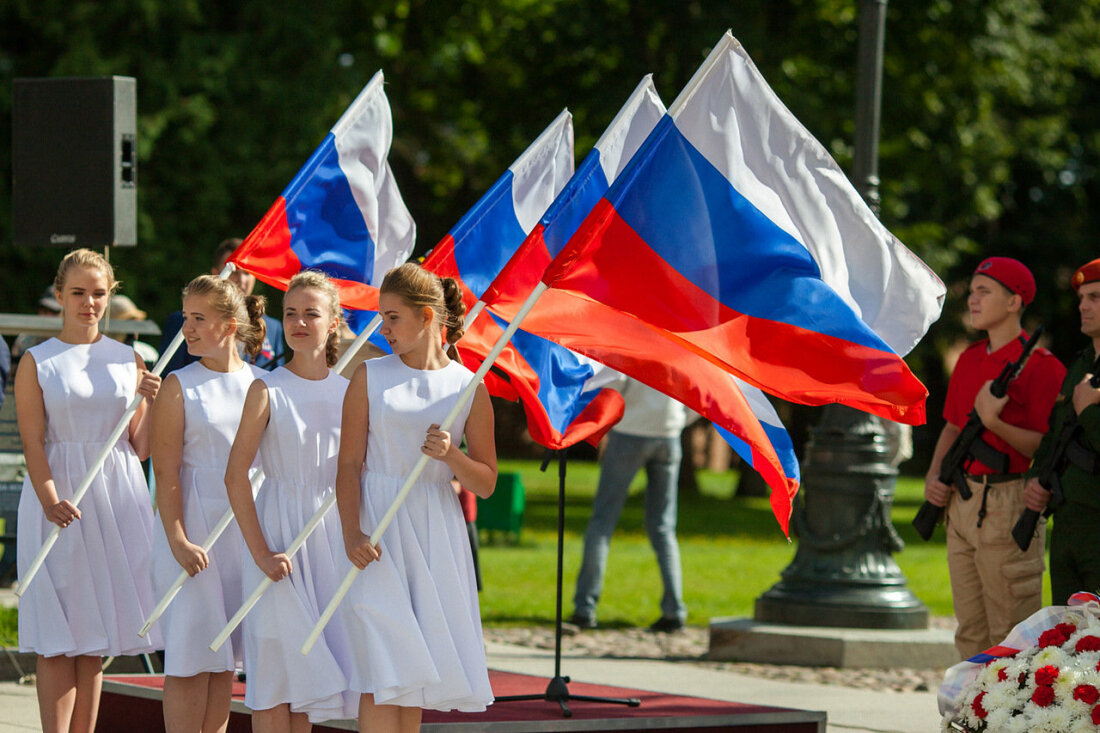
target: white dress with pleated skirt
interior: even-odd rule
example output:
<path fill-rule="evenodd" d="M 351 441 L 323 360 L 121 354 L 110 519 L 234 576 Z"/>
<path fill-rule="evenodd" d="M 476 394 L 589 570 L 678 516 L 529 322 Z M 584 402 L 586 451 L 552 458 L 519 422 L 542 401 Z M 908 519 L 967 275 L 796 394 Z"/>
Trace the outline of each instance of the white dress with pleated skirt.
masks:
<path fill-rule="evenodd" d="M 183 526 L 191 543 L 201 545 L 230 506 L 223 478 L 229 453 L 239 426 L 244 400 L 252 381 L 266 372 L 247 363 L 234 372 L 216 372 L 196 362 L 174 372 L 182 390 L 184 414 L 182 461 L 180 473 Z M 182 677 L 231 671 L 242 661 L 242 643 L 239 628 L 216 653 L 208 646 L 243 602 L 241 586 L 242 559 L 246 554 L 238 525 L 233 521 L 208 552 L 209 567 L 187 579 L 159 622 L 165 641 L 165 675 Z M 158 599 L 166 593 L 182 569 L 172 554 L 161 520 L 155 522 L 153 562 L 153 585 Z"/>
<path fill-rule="evenodd" d="M 431 460 L 379 542 L 383 556 L 360 572 L 340 608 L 354 653 L 350 681 L 352 691 L 373 694 L 376 704 L 474 712 L 484 710 L 494 698 L 489 684 L 472 556 L 466 527 L 457 497 L 450 483 L 452 473 L 443 461 Z M 439 370 L 417 370 L 406 365 L 396 355 L 366 361 L 369 406 L 369 434 L 361 497 L 361 528 L 369 535 L 388 508 L 420 457 L 426 429 L 433 423 L 441 424 L 474 375 L 456 361 Z M 469 412 L 468 404 L 450 430 L 453 444 L 460 444 Z"/>
<path fill-rule="evenodd" d="M 44 563 L 21 597 L 18 622 L 20 650 L 46 656 L 115 656 L 149 653 L 162 645 L 157 627 L 144 639 L 137 634 L 155 603 L 150 580 L 153 516 L 148 487 L 137 456 L 124 429 L 78 506 L 82 516 L 62 531 Z M 137 369 L 133 349 L 103 335 L 92 344 L 68 344 L 54 337 L 31 349 L 44 402 L 46 419 L 45 452 L 59 499 L 71 499 L 136 393 Z M 17 564 L 21 581 L 54 524 L 47 520 L 28 476 L 24 479 L 18 512 Z"/>
<path fill-rule="evenodd" d="M 334 505 L 292 560 L 291 576 L 271 585 L 242 623 L 247 677 L 245 704 L 253 710 L 265 710 L 287 702 L 292 712 L 306 713 L 312 722 L 356 717 L 358 702 L 349 692 L 345 673 L 351 653 L 339 618 L 328 624 L 319 640 L 305 657 L 299 651 L 351 565 L 343 550 L 338 514 Z M 256 509 L 267 544 L 276 553 L 286 549 L 334 488 L 343 398 L 349 380 L 331 371 L 324 380 L 307 380 L 282 367 L 261 377 L 267 388 L 271 414 L 258 450 L 265 477 L 256 497 Z M 243 566 L 243 588 L 246 598 L 265 576 L 249 556 Z"/>

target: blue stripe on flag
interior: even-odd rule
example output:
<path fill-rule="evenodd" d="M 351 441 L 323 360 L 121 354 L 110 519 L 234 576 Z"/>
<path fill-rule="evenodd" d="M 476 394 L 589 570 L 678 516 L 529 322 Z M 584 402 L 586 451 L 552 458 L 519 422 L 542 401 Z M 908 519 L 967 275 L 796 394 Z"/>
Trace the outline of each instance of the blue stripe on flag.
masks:
<path fill-rule="evenodd" d="M 287 222 L 291 235 L 290 247 L 304 268 L 318 269 L 335 278 L 372 284 L 375 246 L 349 184 L 339 164 L 339 156 L 333 135 L 329 133 L 307 163 L 283 191 L 287 204 Z"/>
<path fill-rule="evenodd" d="M 647 157 L 633 172 L 622 174 L 606 195 L 618 213 L 656 253 L 686 278 L 728 308 L 747 315 L 789 324 L 890 353 L 890 349 L 821 278 L 818 266 L 804 246 L 769 219 L 737 191 L 723 175 L 677 130 L 670 116 L 665 115 L 642 150 Z"/>
<path fill-rule="evenodd" d="M 516 216 L 513 203 L 511 199 L 513 175 L 510 170 L 505 172 L 449 232 L 455 241 L 454 256 L 462 281 L 479 300 L 485 290 L 500 271 L 526 236 Z M 508 196 L 507 205 L 496 205 L 503 196 Z"/>

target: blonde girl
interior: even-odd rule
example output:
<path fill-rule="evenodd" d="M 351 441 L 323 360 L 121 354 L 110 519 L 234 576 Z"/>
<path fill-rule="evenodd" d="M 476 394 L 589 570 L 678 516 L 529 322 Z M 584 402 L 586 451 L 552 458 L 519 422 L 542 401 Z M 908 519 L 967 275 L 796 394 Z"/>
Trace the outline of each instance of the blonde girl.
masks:
<path fill-rule="evenodd" d="M 19 507 L 18 564 L 21 579 L 53 526 L 61 528 L 59 539 L 20 599 L 19 649 L 37 654 L 36 683 L 43 730 L 49 733 L 91 732 L 95 728 L 102 680 L 102 657 L 146 653 L 160 645 L 157 632 L 142 640 L 137 634 L 154 603 L 149 574 L 153 517 L 148 488 L 139 462 L 149 456 L 149 407 L 160 386 L 160 378 L 145 370 L 144 362 L 132 348 L 102 335 L 98 327 L 117 285 L 111 266 L 100 254 L 80 248 L 62 258 L 54 283 L 54 293 L 63 310 L 60 334 L 28 350 L 20 360 L 15 386 L 18 422 L 27 466 Z M 110 450 L 78 507 L 70 499 L 125 412 L 136 392 L 143 398 L 121 438 Z"/>
<path fill-rule="evenodd" d="M 248 392 L 225 475 L 229 499 L 252 559 L 243 569 L 245 593 L 250 592 L 265 576 L 275 581 L 245 619 L 243 629 L 245 664 L 248 674 L 245 703 L 252 711 L 253 729 L 262 733 L 273 731 L 307 732 L 314 722 L 352 716 L 344 670 L 349 653 L 340 624 L 331 625 L 306 657 L 298 653 L 306 636 L 339 585 L 340 576 L 350 565 L 336 554 L 339 530 L 335 512 L 330 512 L 293 559 L 283 552 L 333 490 L 340 431 L 340 407 L 348 380 L 330 369 L 335 362 L 340 308 L 336 287 L 321 273 L 305 271 L 291 279 L 283 301 L 283 332 L 293 355 L 287 364 L 255 380 Z M 258 452 L 266 477 L 254 501 L 247 474 Z"/>
<path fill-rule="evenodd" d="M 380 288 L 381 334 L 387 339 L 394 355 L 370 360 L 356 368 L 344 400 L 336 496 L 347 557 L 362 570 L 339 610 L 353 649 L 367 651 L 353 655 L 350 686 L 359 696 L 359 728 L 373 732 L 419 730 L 422 709 L 480 711 L 491 703 L 472 556 L 459 501 L 451 485 L 452 476 L 478 496 L 488 497 L 494 489 L 497 471 L 492 406 L 483 384 L 448 432 L 439 428 L 474 375 L 446 352 L 462 334 L 464 309 L 457 284 L 409 263 L 389 271 Z M 422 454 L 433 458 L 392 521 L 377 549 L 366 534 L 380 520 Z"/>
<path fill-rule="evenodd" d="M 241 603 L 241 535 L 234 524 L 229 527 L 207 554 L 200 546 L 230 505 L 222 481 L 248 387 L 263 371 L 241 358 L 259 353 L 264 341 L 264 298 L 246 295 L 232 282 L 205 274 L 191 281 L 183 291 L 183 333 L 188 353 L 199 359 L 167 376 L 154 404 L 152 453 L 158 488 L 157 506 L 161 521 L 154 542 L 153 581 L 158 597 L 167 592 L 182 567 L 190 576 L 159 623 L 165 640 L 164 718 L 167 733 L 212 733 L 226 730 L 230 709 L 233 674 L 242 657 L 239 632 L 214 653 L 207 646 Z"/>

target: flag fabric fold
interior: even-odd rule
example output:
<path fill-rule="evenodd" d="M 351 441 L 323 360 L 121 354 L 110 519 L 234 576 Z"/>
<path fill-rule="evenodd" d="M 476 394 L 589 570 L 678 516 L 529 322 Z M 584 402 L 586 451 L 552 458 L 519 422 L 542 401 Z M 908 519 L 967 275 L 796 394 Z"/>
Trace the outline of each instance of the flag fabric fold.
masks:
<path fill-rule="evenodd" d="M 697 362 L 707 362 L 772 395 L 804 404 L 843 403 L 902 423 L 921 424 L 926 391 L 898 354 L 912 347 L 939 313 L 945 288 L 936 276 L 880 225 L 826 152 L 778 100 L 728 31 L 665 117 L 541 277 L 550 288 L 605 307 L 578 314 L 599 337 L 553 335 L 525 323 L 526 328 L 602 361 L 594 351 L 637 348 L 621 342 L 623 318 L 636 319 L 654 332 L 653 350 L 672 348 Z"/>
<path fill-rule="evenodd" d="M 290 278 L 304 268 L 324 271 L 338 286 L 343 307 L 364 310 L 377 310 L 377 287 L 385 273 L 408 258 L 415 242 L 415 225 L 404 203 L 387 159 L 393 135 L 390 107 L 383 88 L 383 74 L 379 70 L 356 98 L 231 258 L 236 265 L 254 274 L 261 281 L 285 290 Z"/>
<path fill-rule="evenodd" d="M 461 287 L 468 313 L 573 174 L 573 135 L 571 115 L 565 110 L 534 141 L 425 258 L 423 267 L 441 276 L 455 278 Z M 563 347 L 530 334 L 519 333 L 499 357 L 484 382 L 492 395 L 522 402 L 533 441 L 556 450 L 583 440 L 598 440 L 622 415 L 622 398 L 614 391 L 593 385 L 594 372 L 603 367 L 584 360 Z M 457 347 L 464 364 L 477 370 L 503 330 L 502 324 L 485 313 L 469 324 Z"/>

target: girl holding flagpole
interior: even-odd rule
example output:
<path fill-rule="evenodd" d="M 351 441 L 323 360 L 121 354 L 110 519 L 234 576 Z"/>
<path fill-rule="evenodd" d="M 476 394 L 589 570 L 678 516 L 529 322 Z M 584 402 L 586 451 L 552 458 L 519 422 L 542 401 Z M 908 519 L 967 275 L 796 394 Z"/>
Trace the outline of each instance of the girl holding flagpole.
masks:
<path fill-rule="evenodd" d="M 183 332 L 189 354 L 200 359 L 167 376 L 154 404 L 152 456 L 157 478 L 159 525 L 154 542 L 153 583 L 159 597 L 166 593 L 182 568 L 190 575 L 160 622 L 165 641 L 164 719 L 167 733 L 224 731 L 228 723 L 234 669 L 241 661 L 241 641 L 238 633 L 216 653 L 209 650 L 208 643 L 241 603 L 242 542 L 239 531 L 231 525 L 207 554 L 200 545 L 229 507 L 222 480 L 246 393 L 253 380 L 266 372 L 243 361 L 240 347 L 250 356 L 259 352 L 265 340 L 264 297 L 247 296 L 232 282 L 205 274 L 192 280 L 183 291 Z"/>
<path fill-rule="evenodd" d="M 344 399 L 337 481 L 337 501 L 347 556 L 361 571 L 340 609 L 352 648 L 365 651 L 352 658 L 350 689 L 359 694 L 359 728 L 373 732 L 419 730 L 422 709 L 482 711 L 492 700 L 485 659 L 474 569 L 462 511 L 450 481 L 452 476 L 480 497 L 491 496 L 497 476 L 493 413 L 487 390 L 482 384 L 448 433 L 438 428 L 474 376 L 446 350 L 462 335 L 465 308 L 457 284 L 409 263 L 388 272 L 380 288 L 381 334 L 387 339 L 394 355 L 368 360 L 356 369 Z M 366 534 L 382 517 L 422 454 L 434 459 L 408 494 L 377 548 Z M 467 453 L 458 448 L 465 436 Z"/>
<path fill-rule="evenodd" d="M 102 255 L 82 248 L 63 257 L 54 282 L 54 292 L 63 309 L 60 334 L 28 350 L 21 358 L 15 385 L 18 423 L 27 466 L 19 507 L 18 562 L 21 579 L 54 524 L 61 529 L 58 540 L 20 599 L 19 649 L 37 653 L 36 682 L 42 726 L 47 733 L 95 730 L 102 679 L 102 657 L 147 653 L 160 646 L 157 632 L 144 639 L 137 637 L 144 618 L 154 605 L 148 565 L 152 542 L 153 517 L 148 488 L 139 462 L 150 454 L 148 407 L 160 387 L 160 378 L 145 370 L 144 361 L 133 349 L 103 335 L 98 327 L 117 285 L 112 268 Z M 70 499 L 129 407 L 135 391 L 144 398 L 93 479 L 78 508 Z"/>
<path fill-rule="evenodd" d="M 339 528 L 334 511 L 329 513 L 292 559 L 283 552 L 333 490 L 340 433 L 340 406 L 349 380 L 333 372 L 340 312 L 339 295 L 332 282 L 318 271 L 304 271 L 291 278 L 283 302 L 283 332 L 293 355 L 287 364 L 257 379 L 249 388 L 224 477 L 231 505 L 252 559 L 243 569 L 244 588 L 250 591 L 266 576 L 274 582 L 243 622 L 245 666 L 248 672 L 245 703 L 251 710 L 254 731 L 309 731 L 313 722 L 350 717 L 355 714 L 345 675 L 350 651 L 340 623 L 328 625 L 322 638 L 304 658 L 299 651 L 309 631 L 331 598 L 349 564 L 338 554 Z M 248 474 L 258 451 L 266 477 L 254 500 Z"/>

